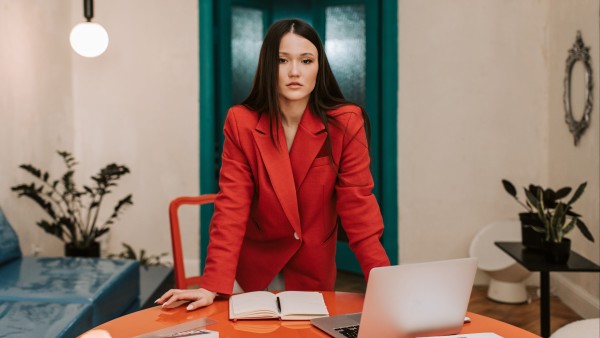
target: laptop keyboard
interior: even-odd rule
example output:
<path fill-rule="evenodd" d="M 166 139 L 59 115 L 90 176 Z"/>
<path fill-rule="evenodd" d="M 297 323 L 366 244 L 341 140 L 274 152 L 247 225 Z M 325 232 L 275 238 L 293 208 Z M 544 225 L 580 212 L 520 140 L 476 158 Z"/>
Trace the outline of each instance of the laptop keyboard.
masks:
<path fill-rule="evenodd" d="M 335 328 L 335 332 L 336 331 L 345 337 L 350 338 L 356 338 L 358 337 L 358 333 L 359 325 L 356 325 L 352 326 L 338 328 Z"/>

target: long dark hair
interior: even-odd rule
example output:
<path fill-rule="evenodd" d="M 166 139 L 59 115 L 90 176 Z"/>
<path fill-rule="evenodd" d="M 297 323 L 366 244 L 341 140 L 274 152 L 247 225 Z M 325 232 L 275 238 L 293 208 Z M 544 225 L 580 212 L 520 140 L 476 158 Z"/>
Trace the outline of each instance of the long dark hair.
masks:
<path fill-rule="evenodd" d="M 281 112 L 278 99 L 279 47 L 282 37 L 286 34 L 291 32 L 308 40 L 316 47 L 318 54 L 318 70 L 315 87 L 310 96 L 309 105 L 313 112 L 320 118 L 329 134 L 327 112 L 344 105 L 353 104 L 361 108 L 368 140 L 370 136 L 370 122 L 368 116 L 362 107 L 345 99 L 328 62 L 322 42 L 314 28 L 304 21 L 297 19 L 283 19 L 272 24 L 266 34 L 260 51 L 258 65 L 250 94 L 241 104 L 261 114 L 265 114 L 269 117 L 271 136 L 274 144 L 278 146 L 278 128 Z M 332 146 L 328 135 L 327 143 Z"/>

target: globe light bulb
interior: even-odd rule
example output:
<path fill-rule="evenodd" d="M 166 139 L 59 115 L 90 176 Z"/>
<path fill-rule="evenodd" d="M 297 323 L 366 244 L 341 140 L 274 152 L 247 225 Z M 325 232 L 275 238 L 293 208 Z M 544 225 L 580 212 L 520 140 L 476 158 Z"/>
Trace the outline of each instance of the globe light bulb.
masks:
<path fill-rule="evenodd" d="M 100 24 L 89 22 L 84 22 L 76 25 L 72 30 L 70 34 L 70 43 L 75 52 L 84 57 L 96 57 L 103 53 L 107 48 L 109 42 L 109 38 L 106 30 Z"/>

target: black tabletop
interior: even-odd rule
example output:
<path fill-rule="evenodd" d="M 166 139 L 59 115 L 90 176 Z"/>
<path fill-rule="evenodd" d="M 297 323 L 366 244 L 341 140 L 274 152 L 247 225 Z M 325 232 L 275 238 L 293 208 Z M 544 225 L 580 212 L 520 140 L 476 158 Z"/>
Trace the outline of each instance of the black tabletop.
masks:
<path fill-rule="evenodd" d="M 568 261 L 563 264 L 555 264 L 547 261 L 544 256 L 543 252 L 526 249 L 520 242 L 495 242 L 496 247 L 497 246 L 513 258 L 520 264 L 530 271 L 549 271 L 578 272 L 600 272 L 600 266 L 583 257 L 572 250 Z"/>

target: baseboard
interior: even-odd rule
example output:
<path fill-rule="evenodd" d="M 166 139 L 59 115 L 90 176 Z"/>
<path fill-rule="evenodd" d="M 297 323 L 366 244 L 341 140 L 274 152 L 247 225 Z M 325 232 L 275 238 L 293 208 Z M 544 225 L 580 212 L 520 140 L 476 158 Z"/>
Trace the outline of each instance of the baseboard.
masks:
<path fill-rule="evenodd" d="M 554 294 L 560 298 L 562 302 L 583 318 L 586 319 L 600 317 L 600 299 L 593 296 L 583 288 L 559 273 L 551 274 L 551 288 Z"/>

